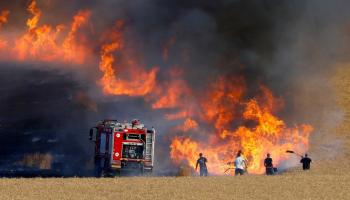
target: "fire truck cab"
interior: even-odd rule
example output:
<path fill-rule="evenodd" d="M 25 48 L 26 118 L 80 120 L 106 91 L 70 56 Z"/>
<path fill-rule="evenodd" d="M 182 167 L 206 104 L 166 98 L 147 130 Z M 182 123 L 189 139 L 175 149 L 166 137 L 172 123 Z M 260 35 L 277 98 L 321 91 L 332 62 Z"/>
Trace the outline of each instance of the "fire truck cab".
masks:
<path fill-rule="evenodd" d="M 119 174 L 121 170 L 129 170 L 144 173 L 151 173 L 153 169 L 154 157 L 155 131 L 156 132 L 154 128 L 148 129 L 138 120 L 134 120 L 130 123 L 122 123 L 115 120 L 105 120 L 98 123 L 97 126 L 90 129 L 89 139 L 94 142 L 95 146 L 94 165 L 95 163 L 95 174 L 98 178 L 103 175 L 108 175 Z"/>

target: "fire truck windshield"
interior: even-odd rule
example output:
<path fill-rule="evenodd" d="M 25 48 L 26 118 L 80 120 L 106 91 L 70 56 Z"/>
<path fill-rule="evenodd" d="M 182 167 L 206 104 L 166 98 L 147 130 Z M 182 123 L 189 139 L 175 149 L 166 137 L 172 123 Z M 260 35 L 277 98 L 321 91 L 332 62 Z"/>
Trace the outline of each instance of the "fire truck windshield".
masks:
<path fill-rule="evenodd" d="M 143 145 L 132 145 L 124 144 L 123 147 L 123 151 L 122 156 L 123 158 L 138 159 L 142 159 L 143 157 L 143 152 L 144 148 Z"/>
<path fill-rule="evenodd" d="M 123 140 L 140 140 L 145 141 L 146 137 L 145 139 L 145 134 L 134 134 L 130 133 L 132 134 L 123 134 Z"/>

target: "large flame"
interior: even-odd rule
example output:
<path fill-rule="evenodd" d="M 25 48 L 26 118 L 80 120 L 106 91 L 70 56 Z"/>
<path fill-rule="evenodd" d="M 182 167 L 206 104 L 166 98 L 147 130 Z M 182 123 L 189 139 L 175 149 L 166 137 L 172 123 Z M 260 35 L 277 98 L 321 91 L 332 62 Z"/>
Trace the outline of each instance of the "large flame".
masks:
<path fill-rule="evenodd" d="M 126 65 L 126 72 L 128 75 L 128 79 L 122 79 L 118 77 L 118 72 L 114 69 L 119 68 L 114 66 L 117 62 L 118 58 L 113 54 L 117 52 L 122 53 L 124 44 L 123 43 L 123 35 L 121 31 L 124 25 L 123 21 L 118 21 L 115 27 L 110 34 L 112 42 L 103 45 L 102 47 L 101 54 L 100 69 L 103 73 L 103 78 L 99 81 L 103 88 L 105 94 L 121 95 L 136 96 L 143 96 L 149 93 L 154 89 L 156 81 L 157 68 L 152 68 L 149 72 L 142 68 L 137 66 L 134 60 L 128 58 L 123 62 L 118 62 Z"/>
<path fill-rule="evenodd" d="M 83 63 L 86 55 L 85 49 L 87 48 L 83 45 L 78 43 L 76 40 L 79 28 L 87 24 L 91 14 L 89 10 L 83 10 L 85 11 L 80 11 L 74 16 L 70 31 L 64 41 L 62 45 L 63 53 L 64 57 L 62 58 L 67 61 L 70 61 L 78 63 Z"/>
<path fill-rule="evenodd" d="M 248 173 L 260 174 L 264 172 L 263 160 L 268 152 L 273 156 L 275 166 L 277 166 L 290 157 L 285 153 L 289 148 L 301 152 L 308 150 L 308 138 L 313 128 L 309 125 L 301 125 L 290 128 L 286 126 L 285 122 L 273 114 L 275 107 L 280 107 L 279 100 L 273 97 L 271 92 L 265 87 L 261 87 L 261 96 L 256 98 L 246 99 L 243 98 L 244 90 L 240 77 L 232 82 L 220 78 L 202 104 L 203 122 L 203 126 L 211 126 L 213 128 L 212 133 L 202 129 L 198 132 L 205 132 L 206 137 L 202 137 L 195 139 L 188 136 L 176 136 L 173 140 L 171 146 L 171 157 L 175 163 L 180 164 L 185 160 L 190 166 L 194 167 L 200 151 L 209 159 L 208 167 L 211 173 L 216 174 L 222 174 L 228 168 L 227 164 L 233 161 L 237 152 L 241 150 L 248 161 Z"/>
<path fill-rule="evenodd" d="M 24 30 L 14 33 L 3 34 L 10 11 L 6 10 L 0 11 L 0 59 L 7 59 L 26 62 L 31 61 L 69 63 L 76 65 L 85 66 L 95 50 L 99 51 L 99 55 L 93 58 L 91 63 L 96 65 L 96 70 L 102 74 L 97 82 L 105 95 L 124 95 L 132 97 L 143 97 L 150 109 L 161 110 L 164 115 L 164 120 L 171 121 L 174 126 L 169 128 L 171 158 L 174 163 L 179 165 L 185 163 L 194 168 L 197 159 L 198 153 L 202 152 L 209 160 L 208 166 L 211 173 L 222 174 L 227 167 L 227 163 L 232 162 L 237 151 L 241 150 L 248 161 L 248 172 L 253 173 L 264 173 L 263 160 L 267 152 L 272 155 L 275 165 L 280 165 L 289 158 L 285 150 L 292 149 L 299 152 L 308 151 L 308 138 L 313 129 L 310 125 L 296 125 L 289 127 L 286 122 L 277 114 L 284 106 L 281 98 L 276 98 L 267 87 L 261 86 L 258 91 L 248 91 L 248 83 L 243 76 L 208 75 L 212 77 L 210 84 L 203 79 L 201 87 L 195 87 L 190 85 L 186 77 L 186 70 L 180 70 L 185 67 L 176 65 L 168 67 L 162 71 L 157 67 L 147 68 L 137 58 L 135 51 L 129 46 L 124 33 L 127 24 L 122 20 L 118 20 L 112 28 L 104 32 L 103 37 L 94 33 L 95 42 L 91 42 L 87 38 L 92 34 L 90 18 L 92 14 L 89 10 L 81 10 L 77 12 L 70 23 L 48 24 L 42 24 L 42 17 L 46 14 L 40 10 L 36 1 L 32 0 L 27 9 L 30 15 L 29 19 L 23 21 Z M 164 64 L 168 65 L 172 51 L 179 38 L 173 36 L 158 47 Z M 91 106 L 91 110 L 97 110 L 96 105 L 91 103 L 84 95 L 77 95 L 76 99 L 80 102 Z M 189 59 L 189 54 L 182 52 L 186 54 L 185 61 Z M 161 72 L 164 77 L 158 77 Z"/>
<path fill-rule="evenodd" d="M 90 11 L 80 11 L 73 17 L 73 21 L 69 30 L 64 24 L 59 24 L 54 27 L 47 24 L 43 25 L 39 25 L 40 20 L 43 12 L 39 9 L 35 0 L 33 0 L 28 7 L 28 12 L 33 16 L 27 20 L 27 31 L 17 39 L 15 39 L 13 51 L 13 55 L 19 60 L 59 61 L 64 61 L 74 63 L 83 63 L 88 52 L 87 47 L 77 41 L 77 33 L 79 28 L 87 24 L 90 16 Z"/>

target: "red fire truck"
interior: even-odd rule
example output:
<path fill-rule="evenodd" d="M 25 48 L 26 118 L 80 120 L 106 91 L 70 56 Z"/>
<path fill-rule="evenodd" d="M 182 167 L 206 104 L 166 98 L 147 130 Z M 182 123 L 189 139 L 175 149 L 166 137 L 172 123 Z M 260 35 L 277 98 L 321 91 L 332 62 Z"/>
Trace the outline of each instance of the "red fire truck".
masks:
<path fill-rule="evenodd" d="M 138 120 L 134 120 L 130 123 L 122 123 L 115 120 L 105 120 L 98 123 L 97 126 L 90 129 L 90 135 L 89 139 L 95 143 L 95 153 L 94 157 L 95 165 L 95 175 L 99 177 L 103 175 L 108 176 L 108 175 L 119 174 L 121 170 L 125 170 L 146 173 L 151 173 L 153 169 L 154 160 L 155 128 L 148 129 Z"/>

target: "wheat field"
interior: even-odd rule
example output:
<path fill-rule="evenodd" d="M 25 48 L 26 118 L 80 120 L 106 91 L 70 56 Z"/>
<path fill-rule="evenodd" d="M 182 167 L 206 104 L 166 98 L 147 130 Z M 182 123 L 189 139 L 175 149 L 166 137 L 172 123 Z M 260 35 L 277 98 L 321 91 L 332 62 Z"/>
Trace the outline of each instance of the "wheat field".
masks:
<path fill-rule="evenodd" d="M 192 177 L 154 177 L 116 178 L 96 179 L 92 178 L 46 179 L 4 179 L 0 181 L 1 193 L 0 198 L 3 199 L 106 199 L 132 199 L 136 200 L 153 199 L 201 199 L 205 200 L 214 199 L 282 199 L 286 200 L 293 199 L 350 199 L 349 186 L 350 175 L 315 175 L 311 173 L 304 173 L 300 174 L 289 174 L 281 176 L 268 177 L 264 176 L 221 177 L 210 177 L 206 178 Z"/>
<path fill-rule="evenodd" d="M 344 120 L 336 129 L 335 134 L 344 142 L 342 145 L 342 153 L 330 160 L 313 163 L 311 171 L 305 172 L 297 169 L 272 177 L 252 175 L 238 177 L 224 176 L 216 176 L 203 178 L 197 177 L 137 177 L 103 178 L 99 179 L 93 178 L 56 178 L 10 179 L 6 178 L 0 179 L 0 199 L 96 199 L 131 199 L 135 200 L 160 199 L 164 200 L 171 199 L 258 199 L 281 199 L 285 200 L 294 199 L 350 199 L 350 136 L 347 131 L 350 130 L 350 66 L 344 66 L 335 72 L 333 77 L 330 81 L 334 87 L 337 97 L 337 103 L 344 113 Z"/>

